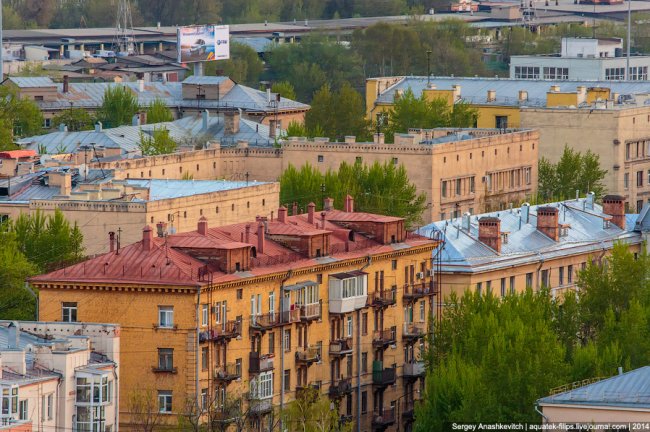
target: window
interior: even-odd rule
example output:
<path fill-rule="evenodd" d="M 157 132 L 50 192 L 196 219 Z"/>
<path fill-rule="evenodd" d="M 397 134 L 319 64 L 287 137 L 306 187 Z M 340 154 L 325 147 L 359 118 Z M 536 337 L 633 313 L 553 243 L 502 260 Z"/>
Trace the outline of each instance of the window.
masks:
<path fill-rule="evenodd" d="M 355 163 L 357 164 L 361 164 L 362 162 L 362 158 L 361 156 L 357 156 L 355 159 Z"/>
<path fill-rule="evenodd" d="M 351 316 L 348 316 L 347 319 L 347 323 L 346 327 L 347 331 L 347 335 L 348 337 L 352 337 L 353 335 L 353 320 Z"/>
<path fill-rule="evenodd" d="M 528 168 L 524 168 L 525 183 L 528 185 L 532 184 L 531 183 L 531 169 L 529 166 Z M 533 145 L 534 147 L 534 144 Z"/>
<path fill-rule="evenodd" d="M 259 375 L 257 379 L 251 380 L 251 394 L 255 396 L 259 399 L 267 399 L 273 397 L 273 371 L 264 372 Z"/>
<path fill-rule="evenodd" d="M 483 283 L 480 282 L 476 283 L 476 293 L 480 295 L 481 295 L 482 285 L 482 284 Z"/>
<path fill-rule="evenodd" d="M 27 420 L 28 418 L 28 400 L 21 400 L 19 403 L 19 419 L 22 420 Z"/>
<path fill-rule="evenodd" d="M 48 129 L 51 127 L 51 119 L 49 118 L 45 118 L 43 122 L 43 128 Z"/>
<path fill-rule="evenodd" d="M 640 213 L 643 207 L 643 200 L 637 200 L 636 207 L 636 212 L 639 213 Z"/>
<path fill-rule="evenodd" d="M 533 285 L 533 273 L 527 273 L 526 276 L 526 286 L 527 288 L 531 287 L 532 289 Z"/>
<path fill-rule="evenodd" d="M 202 347 L 201 352 L 201 360 L 202 370 L 207 370 L 208 368 L 208 347 Z"/>
<path fill-rule="evenodd" d="M 214 304 L 214 308 L 215 322 L 217 324 L 221 323 L 221 302 L 217 302 Z"/>
<path fill-rule="evenodd" d="M 507 129 L 508 127 L 508 117 L 506 116 L 495 116 L 495 127 L 499 129 Z"/>
<path fill-rule="evenodd" d="M 274 333 L 272 332 L 270 333 L 269 334 L 269 353 L 271 354 L 275 353 L 275 342 Z"/>
<path fill-rule="evenodd" d="M 63 302 L 62 307 L 62 322 L 77 322 L 77 311 L 78 311 L 76 302 Z"/>
<path fill-rule="evenodd" d="M 4 387 L 2 390 L 2 417 L 10 417 L 18 412 L 18 387 Z"/>
<path fill-rule="evenodd" d="M 362 414 L 366 414 L 367 412 L 367 391 L 363 391 L 361 395 L 361 410 Z"/>
<path fill-rule="evenodd" d="M 284 387 L 285 391 L 291 390 L 290 389 L 290 381 L 291 369 L 287 369 L 285 370 L 284 371 L 284 377 L 283 375 L 284 383 Z"/>
<path fill-rule="evenodd" d="M 560 80 L 569 80 L 568 68 L 552 67 L 543 67 L 543 79 Z"/>
<path fill-rule="evenodd" d="M 367 335 L 368 333 L 368 313 L 366 312 L 365 311 L 362 315 L 362 335 Z"/>
<path fill-rule="evenodd" d="M 606 68 L 605 73 L 605 79 L 608 80 L 621 80 L 625 79 L 625 69 L 626 68 L 623 67 L 619 68 Z"/>
<path fill-rule="evenodd" d="M 515 293 L 515 276 L 511 276 L 510 279 L 510 293 L 513 294 Z"/>
<path fill-rule="evenodd" d="M 446 181 L 442 181 L 441 186 L 441 194 L 443 198 L 447 197 L 447 183 Z"/>
<path fill-rule="evenodd" d="M 173 306 L 158 306 L 159 316 L 159 327 L 164 328 L 171 328 L 174 326 L 173 319 Z"/>
<path fill-rule="evenodd" d="M 208 324 L 208 313 L 209 311 L 208 306 L 207 304 L 203 304 L 202 307 L 202 326 L 207 326 Z"/>
<path fill-rule="evenodd" d="M 108 376 L 78 376 L 76 379 L 76 402 L 80 403 L 101 404 L 110 402 L 112 399 L 112 381 L 108 381 Z"/>
<path fill-rule="evenodd" d="M 469 192 L 472 193 L 476 192 L 475 191 L 475 176 L 474 178 L 473 176 L 469 178 L 469 184 L 470 188 Z"/>
<path fill-rule="evenodd" d="M 543 287 L 550 287 L 550 271 L 548 270 L 542 270 L 541 273 L 541 283 Z"/>
<path fill-rule="evenodd" d="M 160 390 L 162 391 L 158 391 L 158 395 L 159 413 L 172 413 L 172 391 L 164 390 Z"/>
<path fill-rule="evenodd" d="M 564 267 L 559 267 L 558 272 L 558 278 L 559 286 L 563 286 L 564 284 Z"/>
<path fill-rule="evenodd" d="M 79 432 L 85 432 L 98 431 L 110 432 L 110 427 L 105 426 L 105 406 L 76 406 L 76 430 Z"/>
<path fill-rule="evenodd" d="M 500 285 L 501 291 L 501 297 L 505 297 L 506 293 L 506 278 L 501 278 L 501 287 Z"/>
<path fill-rule="evenodd" d="M 243 289 L 239 288 L 236 292 L 236 298 L 239 300 L 243 299 Z"/>
<path fill-rule="evenodd" d="M 398 165 L 398 158 L 394 157 L 393 159 L 392 157 L 392 162 L 394 165 Z"/>
<path fill-rule="evenodd" d="M 426 307 L 426 303 L 423 299 L 421 302 L 420 300 L 420 322 L 424 322 L 426 318 L 426 310 L 425 312 Z"/>
<path fill-rule="evenodd" d="M 643 185 L 644 174 L 643 171 L 637 171 L 637 187 L 642 187 Z"/>
<path fill-rule="evenodd" d="M 363 352 L 362 354 L 361 361 L 361 368 L 362 368 L 361 372 L 363 373 L 367 373 L 368 371 L 368 367 L 367 362 L 368 358 L 368 354 L 367 352 Z"/>
<path fill-rule="evenodd" d="M 167 348 L 158 348 L 158 370 L 163 371 L 173 371 L 173 349 Z"/>
<path fill-rule="evenodd" d="M 486 284 L 486 294 L 490 295 L 492 294 L 492 290 L 491 281 L 487 281 Z"/>
<path fill-rule="evenodd" d="M 201 388 L 201 410 L 204 411 L 208 408 L 208 390 L 207 388 L 203 388 L 202 390 Z"/>
<path fill-rule="evenodd" d="M 568 284 L 572 284 L 573 282 L 573 265 L 569 265 L 567 268 L 567 278 Z"/>
<path fill-rule="evenodd" d="M 462 185 L 462 181 L 461 179 L 457 179 L 456 182 L 456 195 L 461 195 Z"/>
<path fill-rule="evenodd" d="M 624 176 L 624 189 L 626 189 L 626 191 L 629 187 L 629 173 L 625 173 Z"/>
<path fill-rule="evenodd" d="M 289 329 L 285 329 L 284 332 L 284 351 L 287 352 L 291 351 L 291 330 Z"/>
<path fill-rule="evenodd" d="M 346 366 L 347 372 L 347 377 L 352 377 L 353 373 L 353 357 L 354 356 L 351 355 L 347 356 L 347 368 Z"/>
<path fill-rule="evenodd" d="M 629 70 L 629 80 L 635 80 L 633 81 L 642 80 L 644 81 L 648 79 L 648 67 L 646 66 L 641 67 L 643 66 L 635 67 L 630 67 Z"/>
<path fill-rule="evenodd" d="M 54 397 L 53 399 L 53 394 L 49 394 L 48 396 L 47 394 L 47 418 L 48 420 L 52 420 L 53 418 L 53 403 Z"/>
<path fill-rule="evenodd" d="M 540 75 L 540 67 L 524 66 L 515 66 L 515 78 L 520 79 L 538 79 Z"/>

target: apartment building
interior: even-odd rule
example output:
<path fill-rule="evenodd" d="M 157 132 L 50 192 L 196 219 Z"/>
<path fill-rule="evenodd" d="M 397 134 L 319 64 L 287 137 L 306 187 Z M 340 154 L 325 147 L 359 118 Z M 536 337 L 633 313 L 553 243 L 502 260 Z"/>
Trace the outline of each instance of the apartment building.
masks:
<path fill-rule="evenodd" d="M 117 431 L 119 421 L 118 412 L 120 373 L 120 326 L 112 324 L 94 324 L 70 322 L 54 322 L 0 321 L 0 386 L 2 402 L 0 421 L 3 430 L 26 432 L 71 430 L 84 431 Z M 75 309 L 64 303 L 62 313 L 69 318 L 75 316 Z"/>
<path fill-rule="evenodd" d="M 311 203 L 306 213 L 289 216 L 286 208 L 278 208 L 276 217 L 211 228 L 205 218 L 199 219 L 196 231 L 166 236 L 146 225 L 139 242 L 58 271 L 31 278 L 31 284 L 40 291 L 40 317 L 53 320 L 71 320 L 61 309 L 62 305 L 74 305 L 77 319 L 84 321 L 114 320 L 122 326 L 122 423 L 134 425 L 138 419 L 129 415 L 128 396 L 141 391 L 153 395 L 162 423 L 174 423 L 193 401 L 207 409 L 206 420 L 229 423 L 242 418 L 255 430 L 268 430 L 278 420 L 277 412 L 307 388 L 316 388 L 323 397 L 329 396 L 344 421 L 356 421 L 363 431 L 409 429 L 425 372 L 421 354 L 436 291 L 431 256 L 437 242 L 405 231 L 402 218 L 355 212 L 353 198 L 348 196 L 343 210 L 334 210 L 332 199 L 326 199 L 323 212 L 317 212 Z M 242 398 L 243 405 L 229 403 Z"/>
<path fill-rule="evenodd" d="M 636 252 L 641 250 L 644 239 L 642 225 L 634 226 L 638 215 L 627 215 L 625 211 L 625 200 L 623 196 L 609 195 L 604 197 L 602 206 L 595 203 L 593 193 L 584 198 L 532 206 L 526 203 L 517 208 L 477 215 L 466 214 L 459 218 L 437 222 L 422 228 L 419 233 L 430 236 L 438 235 L 445 240 L 439 251 L 441 288 L 443 298 L 453 292 L 461 295 L 467 289 L 481 293 L 491 292 L 500 297 L 532 287 L 535 291 L 547 286 L 553 296 L 575 288 L 577 272 L 585 267 L 588 262 L 600 261 L 617 242 L 627 244 Z M 645 220 L 640 216 L 639 221 Z"/>

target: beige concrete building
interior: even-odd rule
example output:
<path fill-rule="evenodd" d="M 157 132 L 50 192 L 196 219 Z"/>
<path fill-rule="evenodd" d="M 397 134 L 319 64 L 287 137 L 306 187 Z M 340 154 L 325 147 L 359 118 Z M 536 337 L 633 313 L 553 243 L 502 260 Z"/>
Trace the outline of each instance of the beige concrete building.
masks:
<path fill-rule="evenodd" d="M 419 130 L 413 129 L 407 134 L 397 135 L 395 144 L 384 144 L 383 134 L 375 135 L 375 143 L 357 143 L 354 137 L 348 137 L 344 143 L 331 143 L 326 139 L 317 138 L 313 140 L 291 138 L 279 149 L 249 148 L 245 145 L 232 148 L 222 148 L 216 145 L 212 149 L 178 154 L 96 164 L 96 168 L 121 170 L 125 177 L 181 178 L 185 172 L 197 178 L 222 178 L 233 180 L 254 179 L 261 181 L 275 181 L 290 164 L 299 167 L 308 163 L 325 173 L 329 169 L 337 169 L 342 162 L 353 164 L 357 161 L 371 164 L 377 161 L 404 165 L 407 169 L 410 180 L 416 185 L 418 192 L 426 194 L 429 209 L 423 216 L 424 222 L 458 216 L 465 212 L 476 213 L 520 204 L 537 191 L 538 132 L 531 130 L 510 130 L 506 132 L 493 129 L 477 129 L 457 130 L 445 129 Z"/>
<path fill-rule="evenodd" d="M 142 227 L 162 222 L 167 232 L 184 232 L 195 229 L 197 219 L 204 216 L 214 227 L 253 218 L 257 215 L 271 215 L 271 209 L 277 209 L 279 197 L 279 184 L 270 182 L 207 180 L 172 180 L 143 178 L 133 179 L 121 179 L 114 177 L 110 171 L 92 170 L 86 175 L 71 169 L 71 172 L 61 171 L 39 172 L 11 179 L 0 179 L 0 194 L 4 190 L 6 194 L 0 197 L 0 218 L 14 218 L 24 212 L 31 214 L 40 211 L 47 215 L 53 213 L 57 209 L 61 210 L 69 221 L 78 225 L 84 236 L 85 254 L 92 255 L 109 251 L 109 236 L 112 232 L 117 246 L 130 244 L 141 238 Z"/>

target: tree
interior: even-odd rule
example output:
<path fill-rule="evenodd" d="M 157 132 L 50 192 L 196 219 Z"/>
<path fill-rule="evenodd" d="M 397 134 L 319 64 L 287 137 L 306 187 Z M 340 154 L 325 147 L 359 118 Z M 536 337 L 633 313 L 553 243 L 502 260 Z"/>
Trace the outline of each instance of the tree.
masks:
<path fill-rule="evenodd" d="M 227 60 L 216 62 L 211 62 L 206 64 L 206 75 L 216 75 L 219 67 L 219 75 L 224 75 L 229 77 L 236 82 L 253 87 L 258 87 L 260 76 L 264 70 L 264 64 L 260 59 L 256 51 L 247 45 L 235 42 L 231 44 L 231 58 Z"/>
<path fill-rule="evenodd" d="M 107 88 L 104 94 L 102 104 L 98 112 L 98 118 L 103 122 L 105 127 L 117 127 L 123 125 L 131 125 L 133 116 L 140 110 L 137 98 L 128 87 L 120 85 L 115 85 Z"/>
<path fill-rule="evenodd" d="M 177 143 L 170 137 L 169 132 L 166 128 L 160 128 L 154 127 L 150 135 L 145 134 L 141 129 L 140 134 L 140 141 L 139 146 L 143 156 L 147 156 L 167 154 L 175 152 L 177 148 Z"/>
<path fill-rule="evenodd" d="M 36 268 L 25 256 L 20 250 L 16 241 L 15 233 L 7 230 L 7 225 L 0 226 L 0 314 L 4 319 L 15 320 L 33 320 L 35 317 L 35 296 L 25 288 L 25 279 L 30 276 L 36 273 Z"/>
<path fill-rule="evenodd" d="M 280 81 L 274 83 L 271 88 L 271 92 L 279 94 L 284 98 L 295 100 L 297 99 L 294 87 L 290 82 L 284 81 Z"/>
<path fill-rule="evenodd" d="M 326 396 L 320 393 L 318 389 L 310 387 L 306 387 L 298 393 L 294 401 L 290 402 L 282 414 L 284 428 L 289 432 L 326 432 L 330 431 L 349 432 L 353 431 L 353 424 L 349 422 L 342 423 L 338 413 L 338 409 L 331 409 L 332 401 Z"/>
<path fill-rule="evenodd" d="M 163 100 L 157 97 L 146 109 L 147 119 L 147 123 L 157 123 L 168 122 L 173 121 L 173 115 L 170 109 L 168 108 Z"/>
<path fill-rule="evenodd" d="M 8 86 L 0 86 L 0 150 L 8 150 L 15 149 L 14 138 L 35 135 L 41 133 L 43 125 L 43 117 L 38 106 L 32 101 L 18 97 L 15 91 Z"/>
<path fill-rule="evenodd" d="M 87 110 L 80 108 L 71 108 L 71 109 L 62 111 L 62 112 L 52 118 L 52 126 L 56 128 L 61 125 L 65 125 L 69 131 L 75 131 L 92 130 L 94 126 L 95 120 Z"/>
<path fill-rule="evenodd" d="M 545 201 L 567 199 L 574 196 L 576 191 L 583 193 L 593 192 L 599 197 L 603 196 L 605 192 L 603 180 L 608 171 L 601 169 L 598 155 L 588 149 L 584 154 L 565 145 L 563 153 L 559 161 L 554 164 L 544 157 L 540 158 L 538 168 L 539 182 L 538 193 L 541 199 Z"/>
<path fill-rule="evenodd" d="M 127 403 L 131 427 L 138 432 L 154 432 L 162 421 L 163 414 L 159 410 L 157 395 L 153 389 L 149 388 L 136 388 L 129 393 L 127 397 Z"/>
<path fill-rule="evenodd" d="M 314 96 L 311 110 L 305 115 L 305 125 L 308 131 L 322 130 L 325 136 L 335 141 L 342 141 L 345 135 L 356 136 L 360 142 L 369 138 L 369 126 L 365 116 L 364 98 L 345 81 L 337 92 L 331 92 L 329 85 L 324 85 Z"/>
<path fill-rule="evenodd" d="M 343 162 L 337 171 L 328 170 L 324 175 L 307 163 L 299 171 L 291 164 L 280 177 L 280 199 L 282 203 L 297 203 L 303 210 L 311 202 L 322 204 L 322 196 L 321 185 L 325 185 L 325 193 L 334 199 L 335 207 L 343 208 L 347 193 L 355 198 L 355 208 L 360 211 L 396 216 L 405 218 L 407 227 L 413 227 L 421 222 L 421 216 L 426 208 L 426 195 L 417 193 L 416 187 L 410 183 L 404 166 L 387 162 L 383 164 L 376 162 L 370 166 L 359 163 L 352 165 Z"/>

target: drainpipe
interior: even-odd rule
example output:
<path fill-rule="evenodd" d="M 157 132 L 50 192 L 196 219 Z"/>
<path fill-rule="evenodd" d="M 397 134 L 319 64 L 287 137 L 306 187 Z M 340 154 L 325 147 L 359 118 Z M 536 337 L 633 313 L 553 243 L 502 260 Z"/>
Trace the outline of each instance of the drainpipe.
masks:
<path fill-rule="evenodd" d="M 357 422 L 356 420 L 357 428 L 357 432 L 361 432 L 361 348 L 362 344 L 361 337 L 361 310 L 357 309 L 356 313 L 357 321 L 357 388 Z M 368 254 L 366 264 L 359 269 L 362 271 L 369 267 L 372 263 L 372 257 Z"/>
<path fill-rule="evenodd" d="M 290 268 L 283 279 L 282 279 L 280 287 L 280 318 L 281 322 L 280 329 L 281 347 L 280 360 L 281 372 L 280 370 L 281 386 L 280 411 L 279 429 L 282 432 L 284 431 L 283 426 L 283 421 L 282 414 L 283 416 L 284 398 L 285 391 L 284 372 L 284 354 L 285 350 L 284 341 L 284 324 L 283 320 L 284 304 L 284 286 L 286 282 L 292 275 L 292 271 Z"/>
<path fill-rule="evenodd" d="M 195 400 L 196 406 L 198 411 L 200 405 L 199 374 L 200 368 L 199 364 L 200 360 L 200 312 L 201 286 L 199 283 L 198 287 L 198 291 L 196 307 L 196 338 L 195 361 Z"/>
<path fill-rule="evenodd" d="M 537 401 L 534 406 L 535 411 L 539 414 L 541 415 L 544 420 L 544 423 L 549 423 L 549 421 L 548 417 L 544 415 L 544 414 L 539 408 L 539 404 Z"/>
<path fill-rule="evenodd" d="M 544 263 L 544 259 L 542 258 L 541 253 L 538 252 L 537 255 L 539 256 L 540 262 L 536 272 L 536 279 L 537 291 L 538 293 L 541 287 L 540 284 L 540 275 L 541 269 Z"/>
<path fill-rule="evenodd" d="M 116 371 L 118 366 L 117 362 L 113 369 L 114 381 L 114 392 L 113 403 L 115 407 L 114 410 L 115 414 L 114 415 L 115 429 L 119 428 L 119 407 L 116 401 L 119 401 L 119 383 L 118 376 Z"/>

